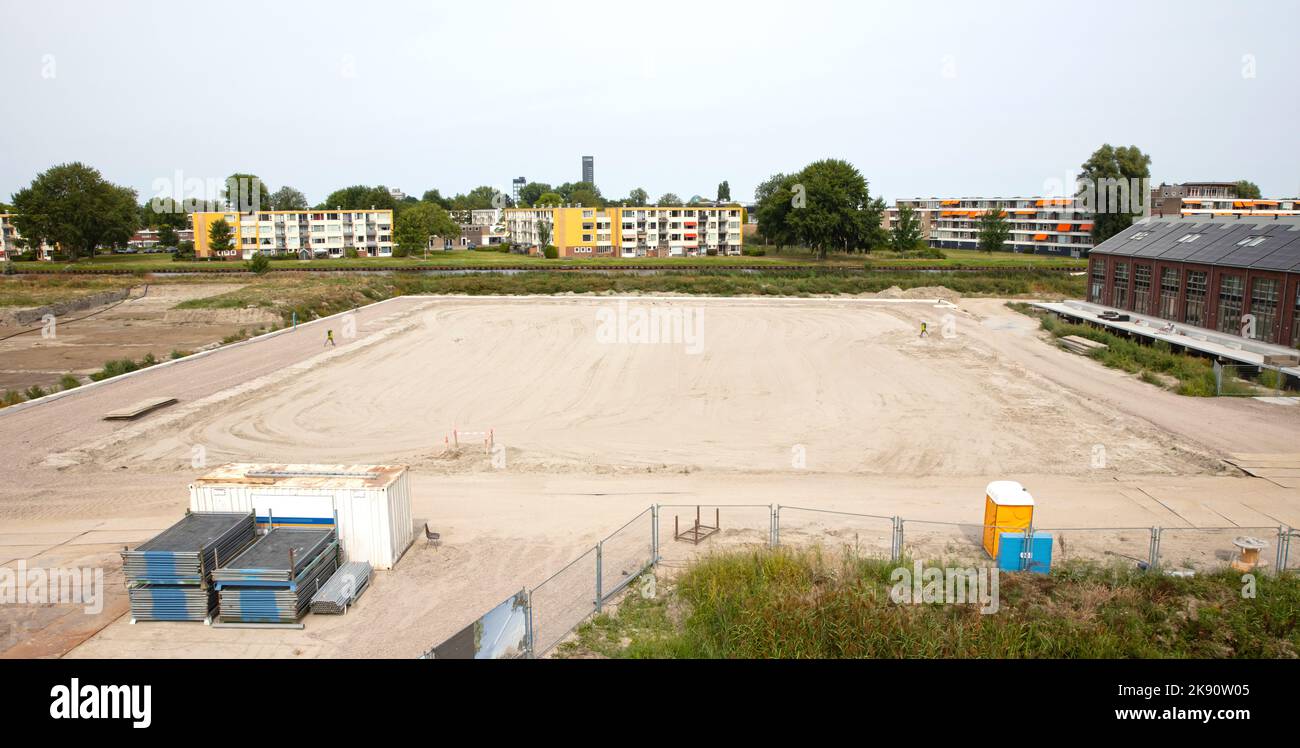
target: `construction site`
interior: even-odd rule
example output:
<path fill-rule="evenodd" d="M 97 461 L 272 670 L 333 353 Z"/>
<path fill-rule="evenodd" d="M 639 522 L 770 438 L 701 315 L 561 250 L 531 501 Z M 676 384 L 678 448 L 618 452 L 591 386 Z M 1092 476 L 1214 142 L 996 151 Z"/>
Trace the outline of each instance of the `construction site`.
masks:
<path fill-rule="evenodd" d="M 1123 564 L 1147 563 L 1151 527 L 1166 528 L 1161 563 L 1198 568 L 1240 560 L 1239 535 L 1263 536 L 1268 563 L 1300 567 L 1300 542 L 1285 557 L 1286 529 L 1300 525 L 1300 411 L 1284 399 L 1182 397 L 1049 344 L 1036 321 L 996 299 L 966 299 L 936 288 L 829 298 L 609 297 L 400 297 L 0 410 L 0 566 L 105 569 L 104 605 L 93 615 L 74 604 L 0 606 L 0 654 L 6 657 L 418 657 L 579 558 L 635 516 L 665 569 L 714 548 L 774 543 L 774 511 L 782 511 L 780 542 L 878 545 L 887 556 L 899 533 L 887 522 L 855 522 L 849 517 L 905 518 L 907 550 L 914 556 L 980 556 L 987 485 L 1014 480 L 1034 495 L 1034 526 L 1059 529 L 1055 554 Z M 271 576 L 212 561 L 198 577 L 129 560 L 192 511 L 234 514 L 247 554 L 291 552 L 289 566 Z M 303 496 L 361 492 L 366 475 L 385 485 L 382 515 L 387 541 L 361 540 L 339 501 L 313 509 Z M 312 593 L 364 552 L 363 596 L 323 603 L 347 613 L 321 615 L 295 575 L 315 573 Z M 628 314 L 665 322 L 662 336 L 607 335 L 601 326 Z M 298 485 L 276 501 L 203 488 L 249 483 Z M 643 567 L 616 569 L 603 594 L 622 586 Z"/>

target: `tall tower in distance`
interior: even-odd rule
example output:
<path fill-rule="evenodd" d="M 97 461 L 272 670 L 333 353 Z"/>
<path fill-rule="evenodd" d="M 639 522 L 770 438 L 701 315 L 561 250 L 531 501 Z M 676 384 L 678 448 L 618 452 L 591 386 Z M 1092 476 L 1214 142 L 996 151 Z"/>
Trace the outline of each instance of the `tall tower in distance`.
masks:
<path fill-rule="evenodd" d="M 582 156 L 582 181 L 594 185 L 594 156 Z"/>

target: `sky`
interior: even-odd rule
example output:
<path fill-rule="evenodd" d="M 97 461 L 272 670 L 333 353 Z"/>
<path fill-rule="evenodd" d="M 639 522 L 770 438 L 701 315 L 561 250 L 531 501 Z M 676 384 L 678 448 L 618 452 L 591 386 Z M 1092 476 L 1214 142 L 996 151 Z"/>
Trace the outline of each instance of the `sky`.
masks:
<path fill-rule="evenodd" d="M 448 196 L 486 183 L 508 192 L 513 177 L 556 184 L 581 179 L 581 156 L 595 156 L 595 181 L 606 197 L 624 197 L 632 189 L 711 197 L 726 179 L 734 199 L 748 200 L 759 182 L 821 158 L 844 158 L 860 169 L 877 197 L 1029 196 L 1073 180 L 1081 164 L 1100 144 L 1137 145 L 1152 158 L 1153 182 L 1253 180 L 1268 197 L 1300 196 L 1300 45 L 1293 44 L 1300 17 L 1298 0 L 1021 2 L 867 1 L 516 2 L 280 1 L 210 3 L 70 0 L 0 0 L 0 202 L 54 164 L 79 160 L 149 197 L 191 192 L 240 171 L 258 174 L 273 190 L 291 184 L 315 204 L 337 187 L 379 183 L 418 196 L 431 187 Z"/>

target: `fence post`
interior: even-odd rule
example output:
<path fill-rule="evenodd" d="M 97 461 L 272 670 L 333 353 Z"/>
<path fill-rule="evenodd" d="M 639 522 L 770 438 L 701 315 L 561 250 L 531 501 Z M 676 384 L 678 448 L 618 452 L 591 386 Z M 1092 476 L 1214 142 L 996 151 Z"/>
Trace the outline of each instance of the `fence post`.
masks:
<path fill-rule="evenodd" d="M 651 535 L 652 553 L 651 564 L 655 565 L 660 561 L 659 546 L 659 505 L 656 504 L 652 506 L 652 531 Z"/>
<path fill-rule="evenodd" d="M 598 614 L 603 609 L 602 575 L 602 566 L 603 540 L 596 545 L 596 562 L 595 585 L 596 596 L 595 609 Z"/>
<path fill-rule="evenodd" d="M 1275 572 L 1280 575 L 1285 571 L 1289 553 L 1289 539 L 1290 529 L 1285 525 L 1280 525 L 1278 529 L 1278 535 Z"/>
<path fill-rule="evenodd" d="M 533 618 L 533 613 L 532 590 L 526 588 L 524 592 L 527 610 L 526 625 L 527 659 L 532 659 L 536 658 L 534 625 Z"/>
<path fill-rule="evenodd" d="M 1148 564 L 1148 570 L 1154 570 L 1159 566 L 1160 542 L 1161 528 L 1157 526 L 1151 528 L 1151 535 Z"/>
<path fill-rule="evenodd" d="M 903 523 L 902 518 L 898 516 L 892 517 L 893 525 L 893 536 L 891 544 L 891 561 L 898 562 L 901 558 L 904 534 Z"/>
<path fill-rule="evenodd" d="M 770 541 L 772 548 L 777 548 L 780 544 L 780 516 L 781 505 L 777 504 L 773 510 L 771 524 L 771 536 Z"/>

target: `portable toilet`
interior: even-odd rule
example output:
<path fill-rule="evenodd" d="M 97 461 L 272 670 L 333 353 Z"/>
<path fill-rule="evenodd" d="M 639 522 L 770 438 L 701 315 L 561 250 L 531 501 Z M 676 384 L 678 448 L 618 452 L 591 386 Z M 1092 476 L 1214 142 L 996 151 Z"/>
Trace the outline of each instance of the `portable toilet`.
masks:
<path fill-rule="evenodd" d="M 1031 525 L 1033 518 L 1034 500 L 1028 491 L 1017 481 L 994 481 L 987 485 L 983 537 L 983 547 L 992 559 L 998 559 L 998 551 L 1001 532 L 1023 530 Z"/>

